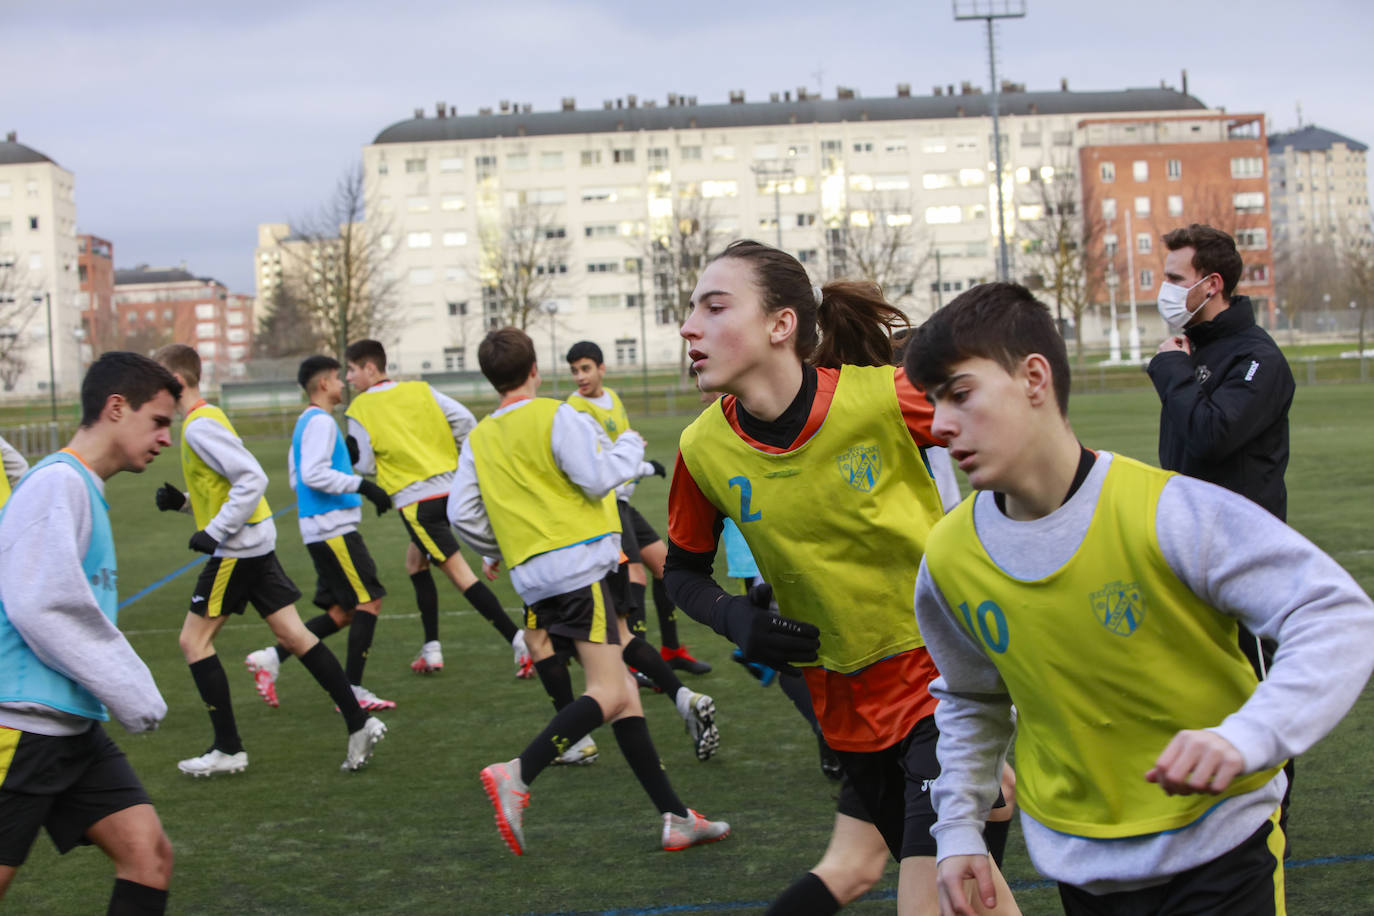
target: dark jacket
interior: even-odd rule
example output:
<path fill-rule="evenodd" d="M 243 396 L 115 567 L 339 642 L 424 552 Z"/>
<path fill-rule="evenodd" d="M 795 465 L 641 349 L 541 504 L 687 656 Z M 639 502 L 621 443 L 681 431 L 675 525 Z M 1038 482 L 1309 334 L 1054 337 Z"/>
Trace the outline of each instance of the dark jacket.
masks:
<path fill-rule="evenodd" d="M 1158 353 L 1146 367 L 1162 402 L 1159 445 L 1161 467 L 1220 485 L 1249 498 L 1282 520 L 1286 518 L 1286 494 L 1284 476 L 1289 457 L 1288 413 L 1295 389 L 1292 373 L 1277 344 L 1256 324 L 1250 298 L 1238 295 L 1216 318 L 1186 330 L 1193 354 L 1177 351 Z"/>

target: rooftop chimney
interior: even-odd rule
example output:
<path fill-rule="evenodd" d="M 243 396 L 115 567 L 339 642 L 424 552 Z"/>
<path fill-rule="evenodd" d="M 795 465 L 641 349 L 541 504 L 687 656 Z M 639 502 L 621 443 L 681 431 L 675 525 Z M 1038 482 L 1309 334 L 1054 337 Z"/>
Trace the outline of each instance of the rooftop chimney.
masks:
<path fill-rule="evenodd" d="M 479 116 L 488 116 L 492 115 L 493 111 L 492 107 L 479 107 L 478 112 Z"/>
<path fill-rule="evenodd" d="M 943 87 L 937 85 L 932 87 L 932 95 L 937 97 L 943 95 Z"/>
<path fill-rule="evenodd" d="M 1182 93 L 1186 95 L 1188 94 L 1188 82 L 1187 69 L 1182 69 L 1181 81 Z"/>
<path fill-rule="evenodd" d="M 608 99 L 603 101 L 603 110 L 614 110 L 614 104 L 613 100 Z"/>
<path fill-rule="evenodd" d="M 855 98 L 855 91 L 851 88 L 843 86 L 838 86 L 836 98 L 842 100 Z"/>
<path fill-rule="evenodd" d="M 899 83 L 897 86 L 897 97 L 902 98 L 909 98 L 911 94 L 911 88 L 909 83 Z"/>
<path fill-rule="evenodd" d="M 423 108 L 414 108 L 414 119 L 424 119 L 424 112 Z"/>
<path fill-rule="evenodd" d="M 436 104 L 436 116 L 441 119 L 447 117 L 447 107 L 445 101 L 438 101 Z"/>
<path fill-rule="evenodd" d="M 576 107 L 575 104 L 575 97 L 563 97 L 561 100 L 561 111 L 574 111 Z"/>
<path fill-rule="evenodd" d="M 637 108 L 637 94 L 628 94 L 626 98 L 627 100 L 627 108 Z"/>
<path fill-rule="evenodd" d="M 17 131 L 9 131 L 6 135 L 6 141 L 12 143 L 17 142 Z"/>
<path fill-rule="evenodd" d="M 809 99 L 808 91 L 806 87 L 797 87 L 796 93 L 798 101 L 803 102 L 808 101 Z"/>
<path fill-rule="evenodd" d="M 501 100 L 499 103 L 499 111 L 503 114 L 509 113 L 511 110 L 511 102 L 508 100 Z"/>
<path fill-rule="evenodd" d="M 1060 84 L 1060 90 L 1065 92 L 1069 91 L 1068 82 L 1067 77 L 1061 77 Z"/>
<path fill-rule="evenodd" d="M 779 102 L 781 97 L 779 92 L 774 91 L 770 92 L 770 96 L 769 98 L 770 102 L 775 103 Z"/>
<path fill-rule="evenodd" d="M 668 107 L 676 107 L 679 100 L 678 94 L 674 92 L 669 92 L 667 96 L 667 103 Z"/>
<path fill-rule="evenodd" d="M 729 93 L 729 100 L 730 104 L 742 104 L 745 100 L 745 94 L 743 90 L 731 90 Z"/>
<path fill-rule="evenodd" d="M 696 95 L 691 96 L 687 97 L 687 105 L 694 107 L 698 104 Z"/>

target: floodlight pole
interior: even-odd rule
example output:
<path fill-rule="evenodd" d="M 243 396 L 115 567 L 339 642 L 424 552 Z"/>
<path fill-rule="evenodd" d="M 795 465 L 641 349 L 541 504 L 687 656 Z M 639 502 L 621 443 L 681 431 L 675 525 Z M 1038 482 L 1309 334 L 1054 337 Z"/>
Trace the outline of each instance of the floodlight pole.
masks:
<path fill-rule="evenodd" d="M 997 80 L 994 35 L 994 19 L 1025 18 L 1025 0 L 953 0 L 953 14 L 956 21 L 983 19 L 986 25 L 990 79 L 990 107 L 993 126 L 995 177 L 997 197 L 999 253 L 998 262 L 998 279 L 1006 283 L 1010 278 L 1009 254 L 1005 222 L 1005 207 L 1003 183 L 1003 162 L 999 112 L 1000 88 Z"/>

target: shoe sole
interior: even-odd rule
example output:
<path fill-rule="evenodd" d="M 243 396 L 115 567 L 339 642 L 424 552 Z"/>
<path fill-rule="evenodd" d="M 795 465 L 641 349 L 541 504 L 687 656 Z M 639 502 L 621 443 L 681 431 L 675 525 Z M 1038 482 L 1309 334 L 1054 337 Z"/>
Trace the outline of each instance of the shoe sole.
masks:
<path fill-rule="evenodd" d="M 553 762 L 555 766 L 584 766 L 592 764 L 599 758 L 599 750 L 598 752 L 583 756 L 576 759 L 566 759 L 562 757 L 555 758 Z"/>
<path fill-rule="evenodd" d="M 667 660 L 670 668 L 696 675 L 710 673 L 713 669 L 710 664 L 697 660 L 689 661 L 678 658 Z"/>
<path fill-rule="evenodd" d="M 370 740 L 363 757 L 354 765 L 347 759 L 340 769 L 347 772 L 356 772 L 361 769 L 369 762 L 375 751 L 375 747 L 386 735 L 387 731 L 384 726 L 369 736 Z"/>
<path fill-rule="evenodd" d="M 417 660 L 411 663 L 410 668 L 414 673 L 425 674 L 437 673 L 443 669 L 443 665 L 430 665 L 420 660 Z"/>
<path fill-rule="evenodd" d="M 494 819 L 501 837 L 512 853 L 518 856 L 523 856 L 523 848 L 503 812 L 496 780 L 485 768 L 480 774 L 483 789 L 494 809 Z"/>
<path fill-rule="evenodd" d="M 187 769 L 178 764 L 178 770 L 182 773 L 197 778 L 207 778 L 216 775 L 228 775 L 240 773 L 246 770 L 246 765 L 233 767 L 226 769 L 200 770 Z"/>
<path fill-rule="evenodd" d="M 688 732 L 693 738 L 695 752 L 698 760 L 704 762 L 710 759 L 719 749 L 719 733 L 714 721 L 716 711 L 713 700 L 707 698 L 706 703 L 699 707 L 695 702 L 690 710 L 690 714 L 700 731 L 693 736 L 690 726 Z"/>
<path fill-rule="evenodd" d="M 664 851 L 681 851 L 693 847 L 721 841 L 730 836 L 730 830 L 728 829 L 723 833 L 716 837 L 703 839 L 677 846 L 663 846 Z"/>

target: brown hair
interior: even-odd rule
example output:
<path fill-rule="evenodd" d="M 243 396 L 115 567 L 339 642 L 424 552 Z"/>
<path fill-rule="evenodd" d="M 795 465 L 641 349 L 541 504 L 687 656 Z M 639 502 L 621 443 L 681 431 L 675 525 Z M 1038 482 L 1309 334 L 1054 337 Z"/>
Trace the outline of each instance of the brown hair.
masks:
<path fill-rule="evenodd" d="M 110 395 L 119 394 L 123 396 L 132 410 L 137 411 L 161 391 L 166 390 L 172 395 L 174 401 L 180 397 L 183 388 L 166 367 L 142 354 L 122 351 L 111 351 L 104 353 L 92 363 L 83 380 L 81 388 L 82 417 L 80 425 L 84 428 L 91 428 L 98 420 Z"/>
<path fill-rule="evenodd" d="M 345 357 L 347 361 L 356 365 L 371 364 L 384 376 L 387 371 L 387 359 L 384 347 L 378 340 L 364 339 L 349 344 L 345 351 Z"/>
<path fill-rule="evenodd" d="M 537 360 L 533 342 L 525 332 L 513 327 L 505 327 L 489 332 L 477 349 L 478 361 L 482 373 L 498 392 L 503 394 L 525 383 Z"/>
<path fill-rule="evenodd" d="M 836 368 L 843 364 L 866 365 L 888 365 L 892 359 L 892 328 L 909 325 L 905 315 L 897 308 L 886 302 L 878 285 L 867 281 L 835 280 L 823 285 L 819 304 L 810 278 L 799 261 L 786 252 L 752 240 L 737 240 L 713 259 L 733 258 L 746 261 L 753 267 L 756 285 L 762 295 L 763 310 L 770 315 L 788 307 L 797 315 L 797 328 L 794 338 L 795 351 L 801 359 L 821 367 Z"/>
<path fill-rule="evenodd" d="M 179 374 L 187 387 L 198 387 L 202 369 L 201 359 L 195 349 L 187 345 L 172 343 L 164 346 L 155 351 L 152 358 L 164 366 L 171 372 Z"/>
<path fill-rule="evenodd" d="M 1161 236 L 1163 242 L 1170 252 L 1192 246 L 1194 253 L 1191 264 L 1203 276 L 1217 273 L 1223 281 L 1223 299 L 1230 299 L 1242 274 L 1243 262 L 1231 235 L 1210 226 L 1194 223 L 1187 227 L 1173 230 Z"/>

